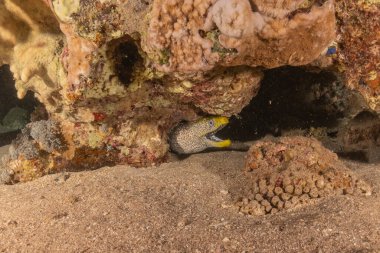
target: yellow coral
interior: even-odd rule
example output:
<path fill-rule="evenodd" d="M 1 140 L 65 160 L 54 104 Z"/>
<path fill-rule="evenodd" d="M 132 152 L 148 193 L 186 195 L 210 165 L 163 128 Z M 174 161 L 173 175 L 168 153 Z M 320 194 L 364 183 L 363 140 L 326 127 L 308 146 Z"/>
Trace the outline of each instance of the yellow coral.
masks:
<path fill-rule="evenodd" d="M 60 20 L 64 22 L 69 22 L 72 20 L 71 15 L 78 11 L 80 6 L 80 1 L 76 0 L 52 0 L 53 9 Z"/>
<path fill-rule="evenodd" d="M 46 106 L 49 111 L 53 111 L 60 104 L 61 97 L 57 92 L 60 88 L 59 84 L 66 83 L 66 74 L 62 65 L 59 59 L 59 52 L 56 51 L 62 41 L 62 36 L 58 35 L 54 35 L 39 33 L 37 33 L 32 35 L 27 42 L 17 44 L 14 49 L 14 56 L 16 60 L 12 60 L 10 66 L 15 78 L 18 97 L 23 98 L 28 90 L 34 91 L 38 99 Z"/>

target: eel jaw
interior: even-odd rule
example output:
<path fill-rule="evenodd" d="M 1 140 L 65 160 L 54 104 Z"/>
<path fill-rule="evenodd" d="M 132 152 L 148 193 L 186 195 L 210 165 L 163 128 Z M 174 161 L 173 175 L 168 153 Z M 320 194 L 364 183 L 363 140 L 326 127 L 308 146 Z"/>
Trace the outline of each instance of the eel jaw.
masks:
<path fill-rule="evenodd" d="M 225 125 L 222 125 L 217 129 L 216 130 L 205 135 L 206 141 L 210 147 L 222 148 L 229 147 L 231 144 L 231 140 L 229 139 L 224 140 L 217 137 L 215 134 L 217 132 L 226 126 L 228 124 L 223 124 Z"/>

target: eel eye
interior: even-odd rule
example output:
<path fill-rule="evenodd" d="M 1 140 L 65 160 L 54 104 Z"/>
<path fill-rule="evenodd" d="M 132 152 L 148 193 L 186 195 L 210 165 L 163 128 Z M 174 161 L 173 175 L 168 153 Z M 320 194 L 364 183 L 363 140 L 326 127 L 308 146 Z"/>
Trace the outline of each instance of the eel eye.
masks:
<path fill-rule="evenodd" d="M 214 121 L 212 120 L 211 119 L 208 123 L 210 127 L 214 127 Z"/>

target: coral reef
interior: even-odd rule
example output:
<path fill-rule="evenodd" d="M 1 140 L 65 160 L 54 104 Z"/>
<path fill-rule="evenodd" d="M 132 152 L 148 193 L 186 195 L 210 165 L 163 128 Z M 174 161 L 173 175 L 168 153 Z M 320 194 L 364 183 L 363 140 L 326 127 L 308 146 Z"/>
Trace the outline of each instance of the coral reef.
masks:
<path fill-rule="evenodd" d="M 263 69 L 287 65 L 298 66 L 323 62 L 326 50 L 335 39 L 336 22 L 333 0 L 311 1 L 187 0 L 148 0 L 114 1 L 108 0 L 82 1 L 60 0 L 5 0 L 0 2 L 0 65 L 9 64 L 15 80 L 18 97 L 23 98 L 30 89 L 44 106 L 50 120 L 57 123 L 51 128 L 42 120 L 42 129 L 37 122 L 30 125 L 14 143 L 12 149 L 18 151 L 4 165 L 13 177 L 12 182 L 24 181 L 68 167 L 73 168 L 83 167 L 94 168 L 107 164 L 127 163 L 136 166 L 152 165 L 164 161 L 168 150 L 167 138 L 170 129 L 183 120 L 195 120 L 201 116 L 208 115 L 230 116 L 238 114 L 258 92 Z M 65 149 L 48 148 L 45 144 L 51 142 L 48 134 L 37 136 L 35 131 L 53 131 L 54 136 L 59 135 Z"/>
<path fill-rule="evenodd" d="M 227 66 L 245 65 L 272 68 L 284 65 L 305 65 L 316 59 L 335 38 L 335 21 L 333 1 L 324 1 L 320 3 L 312 3 L 309 8 L 302 8 L 301 1 L 282 3 L 279 11 L 270 4 L 254 1 L 242 0 L 226 1 L 222 0 L 216 1 L 178 1 L 160 0 L 154 2 L 148 31 L 143 38 L 143 48 L 154 62 L 157 69 L 166 72 L 183 72 L 200 71 L 213 68 L 218 65 Z M 289 14 L 284 16 L 284 12 Z"/>
<path fill-rule="evenodd" d="M 338 40 L 339 46 L 337 59 L 345 73 L 347 85 L 351 88 L 360 91 L 366 99 L 372 109 L 380 113 L 380 32 L 380 3 L 377 1 L 364 0 L 360 1 L 350 0 L 337 0 L 336 7 L 338 30 Z"/>
<path fill-rule="evenodd" d="M 67 146 L 58 123 L 51 120 L 45 121 L 39 121 L 30 123 L 23 129 L 21 134 L 14 140 L 9 150 L 9 155 L 4 157 L 3 156 L 3 161 L 9 165 L 6 169 L 9 176 L 4 183 L 25 182 L 49 173 L 62 170 L 62 166 L 58 163 L 60 159 L 60 154 L 66 150 Z"/>
<path fill-rule="evenodd" d="M 240 112 L 242 108 L 248 105 L 251 99 L 256 96 L 260 87 L 260 82 L 262 77 L 262 73 L 249 67 L 241 67 L 236 67 L 214 71 L 211 77 L 199 82 L 192 83 L 188 81 L 183 82 L 181 87 L 175 86 L 171 86 L 169 90 L 180 95 L 182 101 L 186 102 L 190 102 L 207 114 L 231 116 Z"/>
<path fill-rule="evenodd" d="M 237 204 L 241 213 L 252 215 L 262 215 L 299 207 L 314 202 L 319 199 L 344 194 L 360 194 L 371 195 L 371 187 L 366 183 L 360 179 L 341 162 L 335 154 L 325 148 L 316 139 L 301 137 L 285 137 L 277 139 L 257 141 L 249 150 L 245 169 L 246 176 L 249 177 L 252 184 L 248 186 L 247 193 Z"/>

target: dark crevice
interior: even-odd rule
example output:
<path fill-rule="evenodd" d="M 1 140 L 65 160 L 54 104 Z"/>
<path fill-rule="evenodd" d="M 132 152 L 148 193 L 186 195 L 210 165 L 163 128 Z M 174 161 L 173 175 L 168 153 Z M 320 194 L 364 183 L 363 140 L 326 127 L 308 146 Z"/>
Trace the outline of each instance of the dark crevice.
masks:
<path fill-rule="evenodd" d="M 139 53 L 139 49 L 135 41 L 128 37 L 127 39 L 116 40 L 111 48 L 112 52 L 111 56 L 114 60 L 114 64 L 115 71 L 119 79 L 123 84 L 127 86 L 134 81 L 135 76 L 137 68 L 143 66 L 143 59 Z"/>
<path fill-rule="evenodd" d="M 338 154 L 340 157 L 352 160 L 354 160 L 362 162 L 368 162 L 368 156 L 367 158 L 366 152 L 362 151 L 355 151 L 351 152 L 338 152 Z"/>
<path fill-rule="evenodd" d="M 287 67 L 265 71 L 265 76 L 262 82 L 261 88 L 258 94 L 251 102 L 238 116 L 231 119 L 231 124 L 222 131 L 222 134 L 228 135 L 235 139 L 243 141 L 248 141 L 258 139 L 268 134 L 279 136 L 285 131 L 293 129 L 306 129 L 312 127 L 332 127 L 336 126 L 344 115 L 346 106 L 348 102 L 344 85 L 339 82 L 334 74 L 322 71 L 321 73 L 309 72 L 301 68 Z"/>
<path fill-rule="evenodd" d="M 374 113 L 370 111 L 364 110 L 355 116 L 353 120 L 354 123 L 361 123 L 361 122 L 373 120 L 378 118 L 378 116 Z"/>
<path fill-rule="evenodd" d="M 259 10 L 257 6 L 254 2 L 253 0 L 249 0 L 249 1 L 251 8 L 252 12 L 259 12 Z"/>
<path fill-rule="evenodd" d="M 327 71 L 313 72 L 303 68 L 284 67 L 266 71 L 258 95 L 252 99 L 251 103 L 237 116 L 230 119 L 230 124 L 219 132 L 218 136 L 222 138 L 229 138 L 233 140 L 246 142 L 260 139 L 267 135 L 279 136 L 302 135 L 317 138 L 327 147 L 341 155 L 343 157 L 363 161 L 373 162 L 380 161 L 380 138 L 380 118 L 367 107 L 363 97 L 356 92 L 348 89 L 336 74 Z"/>
<path fill-rule="evenodd" d="M 17 94 L 12 74 L 10 70 L 8 65 L 4 65 L 0 67 L 0 122 L 1 124 L 3 119 L 12 108 L 18 107 L 26 110 L 28 115 L 32 113 L 36 107 L 41 104 L 37 101 L 32 92 L 28 92 L 26 96 L 21 100 L 17 98 Z M 4 133 L 0 133 L 0 146 L 6 145 L 10 143 L 17 135 L 21 131 L 17 130 L 19 131 L 15 131 Z"/>

